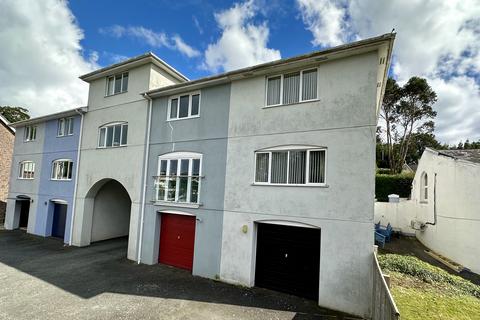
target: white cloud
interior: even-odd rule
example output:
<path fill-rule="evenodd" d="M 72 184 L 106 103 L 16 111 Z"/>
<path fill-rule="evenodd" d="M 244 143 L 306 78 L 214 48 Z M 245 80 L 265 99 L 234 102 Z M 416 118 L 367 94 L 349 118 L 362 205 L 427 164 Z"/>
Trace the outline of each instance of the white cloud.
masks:
<path fill-rule="evenodd" d="M 312 43 L 317 46 L 324 45 L 333 46 L 341 44 L 347 40 L 347 24 L 345 19 L 346 13 L 346 9 L 339 4 L 328 0 L 299 0 L 297 1 L 302 17 L 302 19 L 308 30 L 312 32 L 313 36 Z"/>
<path fill-rule="evenodd" d="M 419 0 L 399 1 L 354 0 L 350 2 L 328 1 L 323 0 L 314 3 L 307 0 L 297 0 L 304 21 L 314 38 L 313 43 L 322 46 L 328 46 L 341 43 L 352 38 L 365 38 L 389 32 L 395 27 L 397 34 L 394 51 L 395 61 L 393 71 L 400 82 L 404 82 L 412 76 L 418 75 L 426 78 L 437 93 L 438 101 L 434 108 L 438 111 L 436 136 L 443 141 L 452 143 L 462 139 L 480 139 L 480 126 L 471 125 L 472 119 L 480 120 L 480 93 L 479 89 L 480 69 L 480 7 L 477 0 L 427 1 Z M 452 117 L 452 114 L 465 117 Z"/>
<path fill-rule="evenodd" d="M 8 105 L 21 106 L 28 108 L 33 116 L 46 114 L 85 105 L 87 100 L 88 85 L 77 77 L 96 68 L 97 52 L 92 52 L 87 60 L 82 57 L 80 41 L 83 37 L 83 33 L 77 24 L 66 2 L 53 0 L 37 1 L 30 1 L 1 1 L 0 8 L 2 15 L 0 22 L 0 43 L 2 44 L 0 52 L 0 105 Z"/>
<path fill-rule="evenodd" d="M 180 36 L 176 35 L 172 36 L 172 40 L 174 43 L 176 48 L 185 55 L 190 58 L 199 56 L 201 53 L 197 50 L 185 43 Z"/>
<path fill-rule="evenodd" d="M 215 14 L 215 18 L 219 27 L 223 30 L 219 39 L 215 43 L 209 44 L 205 52 L 205 57 L 204 68 L 214 72 L 221 70 L 226 71 L 239 68 L 279 59 L 281 58 L 280 52 L 274 49 L 268 48 L 267 44 L 269 36 L 269 29 L 266 22 L 256 24 L 252 21 L 259 9 L 252 0 L 241 3 L 237 3 L 229 9 Z"/>
<path fill-rule="evenodd" d="M 177 50 L 189 58 L 200 56 L 200 52 L 196 49 L 185 43 L 183 39 L 178 34 L 170 37 L 165 32 L 157 32 L 142 26 L 132 26 L 126 27 L 117 25 L 101 28 L 99 30 L 100 34 L 117 38 L 128 37 L 137 39 L 154 48 L 159 48 L 164 47 L 173 50 Z"/>

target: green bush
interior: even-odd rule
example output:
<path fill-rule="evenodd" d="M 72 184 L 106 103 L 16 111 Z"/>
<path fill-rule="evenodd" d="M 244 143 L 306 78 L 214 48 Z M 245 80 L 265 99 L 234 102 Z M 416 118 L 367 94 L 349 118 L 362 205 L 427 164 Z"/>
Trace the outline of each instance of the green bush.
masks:
<path fill-rule="evenodd" d="M 410 197 L 411 190 L 411 186 L 413 181 L 414 175 L 412 174 L 398 174 L 394 175 L 384 174 L 376 174 L 375 193 L 377 201 L 384 202 L 388 201 L 388 194 L 396 194 L 403 198 L 407 198 Z"/>
<path fill-rule="evenodd" d="M 432 284 L 447 284 L 451 285 L 463 293 L 475 296 L 475 297 L 480 298 L 480 287 L 458 276 L 453 275 L 440 268 L 436 267 L 424 262 L 413 256 L 405 256 L 394 254 L 387 254 L 383 255 L 379 255 L 378 259 L 382 270 L 387 270 L 397 272 L 414 277 L 424 282 Z"/>

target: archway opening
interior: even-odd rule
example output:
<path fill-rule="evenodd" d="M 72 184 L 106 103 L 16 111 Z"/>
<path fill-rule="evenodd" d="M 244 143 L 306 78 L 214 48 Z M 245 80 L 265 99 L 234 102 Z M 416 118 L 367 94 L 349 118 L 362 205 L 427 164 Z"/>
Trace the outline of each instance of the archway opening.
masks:
<path fill-rule="evenodd" d="M 95 242 L 110 239 L 124 237 L 128 236 L 130 223 L 131 200 L 127 191 L 122 184 L 115 180 L 109 180 L 103 183 L 94 196 L 91 236 L 90 242 Z"/>

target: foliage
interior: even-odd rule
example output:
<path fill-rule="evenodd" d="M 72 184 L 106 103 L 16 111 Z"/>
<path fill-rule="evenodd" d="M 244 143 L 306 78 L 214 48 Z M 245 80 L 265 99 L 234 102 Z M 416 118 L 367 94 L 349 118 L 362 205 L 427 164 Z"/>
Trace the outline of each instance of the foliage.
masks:
<path fill-rule="evenodd" d="M 406 256 L 394 254 L 379 255 L 379 263 L 383 271 L 384 270 L 393 271 L 414 277 L 417 279 L 430 284 L 445 285 L 449 285 L 451 286 L 460 293 L 475 296 L 473 297 L 480 298 L 480 287 L 458 276 L 453 275 L 440 268 L 436 267 L 424 262 L 413 256 Z"/>
<path fill-rule="evenodd" d="M 412 134 L 417 133 L 427 133 L 432 134 L 434 129 L 434 124 L 433 120 L 436 116 L 436 111 L 433 110 L 433 105 L 437 99 L 436 94 L 424 78 L 417 77 L 413 77 L 401 88 L 393 78 L 389 78 L 386 85 L 386 89 L 382 106 L 381 116 L 385 123 L 386 144 L 388 157 L 389 167 L 393 172 L 400 173 L 405 162 L 410 146 Z"/>
<path fill-rule="evenodd" d="M 411 186 L 413 181 L 414 175 L 410 173 L 408 174 L 395 174 L 393 175 L 388 173 L 384 174 L 376 173 L 375 190 L 375 194 L 377 201 L 384 202 L 388 202 L 388 195 L 392 194 L 396 194 L 403 198 L 407 198 L 410 197 L 411 190 Z"/>
<path fill-rule="evenodd" d="M 446 294 L 440 290 L 430 289 L 422 289 L 398 286 L 400 287 L 393 287 L 391 291 L 400 313 L 401 319 L 416 320 L 432 319 L 443 320 L 463 320 L 478 319 L 478 315 L 480 308 L 480 299 L 471 296 L 463 295 L 454 295 Z"/>
<path fill-rule="evenodd" d="M 30 110 L 20 107 L 4 106 L 0 106 L 0 114 L 4 117 L 11 123 L 28 119 L 30 118 L 29 111 Z"/>

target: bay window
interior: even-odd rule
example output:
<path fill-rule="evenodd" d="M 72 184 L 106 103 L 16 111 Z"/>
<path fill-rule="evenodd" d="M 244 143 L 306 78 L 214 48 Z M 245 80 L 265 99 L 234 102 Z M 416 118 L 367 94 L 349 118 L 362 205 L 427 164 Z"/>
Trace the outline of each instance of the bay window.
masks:
<path fill-rule="evenodd" d="M 325 185 L 326 167 L 326 149 L 313 148 L 309 149 L 299 148 L 292 148 L 290 149 L 281 147 L 263 151 L 259 151 L 255 153 L 255 184 L 290 185 Z"/>
<path fill-rule="evenodd" d="M 201 172 L 201 154 L 193 153 L 181 152 L 183 153 L 173 153 L 159 157 L 158 171 L 158 175 L 155 180 L 156 196 L 156 201 L 197 204 L 199 203 L 199 199 Z"/>
<path fill-rule="evenodd" d="M 198 117 L 200 109 L 200 92 L 193 93 L 187 94 L 171 97 L 168 104 L 168 120 L 173 120 L 187 118 Z"/>
<path fill-rule="evenodd" d="M 98 148 L 107 148 L 123 146 L 127 145 L 128 127 L 128 123 L 124 122 L 120 122 L 118 123 L 113 123 L 105 125 L 99 128 Z"/>
<path fill-rule="evenodd" d="M 61 159 L 53 161 L 52 166 L 51 180 L 70 180 L 72 179 L 73 165 L 73 161 L 69 159 Z"/>
<path fill-rule="evenodd" d="M 315 100 L 318 98 L 318 68 L 313 68 L 300 71 L 273 76 L 267 78 L 266 99 L 266 106 L 271 106 L 291 104 L 308 101 Z"/>
<path fill-rule="evenodd" d="M 21 161 L 19 165 L 19 174 L 18 178 L 21 179 L 34 179 L 35 167 L 35 163 L 32 161 Z"/>

